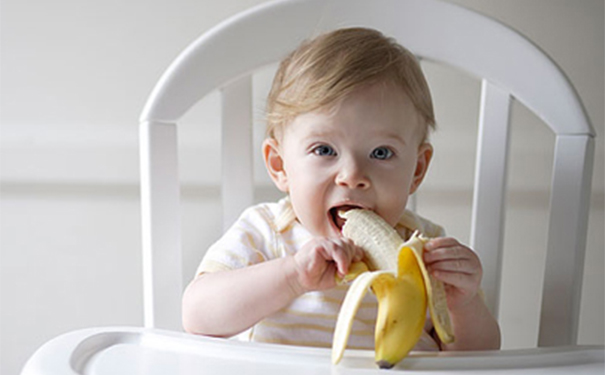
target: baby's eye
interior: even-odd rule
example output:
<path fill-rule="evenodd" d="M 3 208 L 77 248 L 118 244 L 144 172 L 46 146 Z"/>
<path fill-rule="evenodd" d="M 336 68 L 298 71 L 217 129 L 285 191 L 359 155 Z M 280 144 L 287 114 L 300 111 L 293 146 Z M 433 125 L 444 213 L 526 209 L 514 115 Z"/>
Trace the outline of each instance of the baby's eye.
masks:
<path fill-rule="evenodd" d="M 393 151 L 386 147 L 379 147 L 375 149 L 374 149 L 371 154 L 371 158 L 377 159 L 380 160 L 385 160 L 390 159 L 393 155 Z"/>
<path fill-rule="evenodd" d="M 334 149 L 330 146 L 326 145 L 320 145 L 313 148 L 312 152 L 317 155 L 320 156 L 332 156 L 336 155 L 336 153 Z"/>

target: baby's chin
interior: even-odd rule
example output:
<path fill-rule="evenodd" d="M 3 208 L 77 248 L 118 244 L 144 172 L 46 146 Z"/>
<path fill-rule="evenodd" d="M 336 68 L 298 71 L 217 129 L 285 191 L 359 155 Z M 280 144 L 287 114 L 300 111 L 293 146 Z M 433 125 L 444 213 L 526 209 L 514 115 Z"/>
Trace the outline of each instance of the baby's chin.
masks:
<path fill-rule="evenodd" d="M 311 224 L 297 218 L 298 223 L 304 227 L 311 235 L 315 237 L 336 238 L 340 238 L 343 236 L 340 229 L 334 226 L 333 222 L 330 220 L 325 220 L 320 223 L 314 222 L 316 223 Z"/>

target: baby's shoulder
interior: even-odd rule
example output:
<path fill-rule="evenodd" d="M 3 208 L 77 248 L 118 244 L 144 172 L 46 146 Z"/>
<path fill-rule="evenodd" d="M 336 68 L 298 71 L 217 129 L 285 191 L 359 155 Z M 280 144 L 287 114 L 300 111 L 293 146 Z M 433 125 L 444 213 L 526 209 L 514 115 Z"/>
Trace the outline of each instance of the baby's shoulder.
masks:
<path fill-rule="evenodd" d="M 261 227 L 269 230 L 273 232 L 279 232 L 280 222 L 281 218 L 286 214 L 289 209 L 289 203 L 285 198 L 275 202 L 265 202 L 256 204 L 245 209 L 238 220 L 238 223 L 243 223 L 257 227 Z"/>

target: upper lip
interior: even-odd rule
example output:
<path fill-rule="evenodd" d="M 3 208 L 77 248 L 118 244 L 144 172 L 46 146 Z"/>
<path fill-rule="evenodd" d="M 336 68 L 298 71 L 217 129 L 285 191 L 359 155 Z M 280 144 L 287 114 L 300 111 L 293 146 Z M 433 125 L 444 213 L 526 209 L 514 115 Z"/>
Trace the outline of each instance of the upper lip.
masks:
<path fill-rule="evenodd" d="M 341 201 L 338 203 L 333 205 L 330 209 L 331 210 L 332 210 L 339 207 L 350 207 L 350 209 L 355 208 L 365 209 L 372 210 L 368 206 L 362 203 L 360 203 L 356 201 L 348 199 Z"/>

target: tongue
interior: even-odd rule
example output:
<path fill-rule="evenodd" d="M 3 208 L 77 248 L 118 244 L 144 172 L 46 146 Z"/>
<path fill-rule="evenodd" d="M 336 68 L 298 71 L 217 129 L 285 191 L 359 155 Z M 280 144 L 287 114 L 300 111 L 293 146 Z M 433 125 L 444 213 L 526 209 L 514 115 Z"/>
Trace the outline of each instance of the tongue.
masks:
<path fill-rule="evenodd" d="M 339 212 L 343 212 L 341 211 L 336 211 L 334 215 L 334 220 L 335 224 L 338 228 L 338 229 L 342 231 L 342 229 L 346 221 L 344 218 L 340 217 Z"/>

